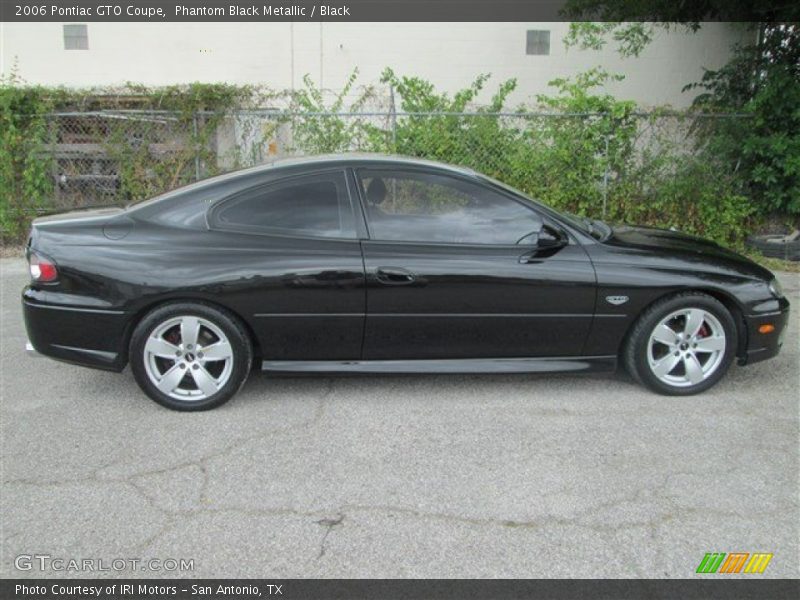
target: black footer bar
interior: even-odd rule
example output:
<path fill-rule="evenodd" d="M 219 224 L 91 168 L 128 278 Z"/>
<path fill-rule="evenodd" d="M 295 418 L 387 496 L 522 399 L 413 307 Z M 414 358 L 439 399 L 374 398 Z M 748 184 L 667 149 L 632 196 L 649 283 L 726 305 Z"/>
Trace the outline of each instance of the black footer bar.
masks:
<path fill-rule="evenodd" d="M 800 580 L 731 579 L 716 578 L 684 580 L 555 580 L 551 579 L 523 580 L 413 580 L 359 579 L 355 580 L 315 579 L 159 579 L 37 579 L 0 580 L 0 599 L 73 600 L 93 598 L 99 600 L 133 600 L 192 599 L 219 600 L 223 598 L 309 600 L 315 599 L 368 600 L 412 600 L 419 599 L 442 600 L 493 600 L 538 598 L 552 600 L 579 598 L 603 599 L 715 599 L 726 600 L 745 599 L 760 600 L 768 598 L 772 600 L 800 598 Z"/>

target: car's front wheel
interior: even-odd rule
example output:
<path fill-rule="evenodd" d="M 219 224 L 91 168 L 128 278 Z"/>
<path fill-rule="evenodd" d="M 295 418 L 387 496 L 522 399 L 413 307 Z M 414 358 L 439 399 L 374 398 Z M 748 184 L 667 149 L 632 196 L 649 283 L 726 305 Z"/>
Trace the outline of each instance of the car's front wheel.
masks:
<path fill-rule="evenodd" d="M 133 373 L 138 384 L 153 400 L 171 409 L 185 411 L 207 410 L 225 403 L 239 390 L 246 380 L 252 361 L 252 350 L 247 333 L 235 317 L 210 305 L 195 303 L 174 303 L 155 309 L 140 321 L 133 334 L 130 347 L 130 360 Z"/>
<path fill-rule="evenodd" d="M 704 293 L 688 292 L 666 298 L 656 303 L 643 312 L 632 329 L 623 352 L 623 363 L 630 374 L 641 383 L 659 393 L 670 395 L 690 395 L 704 391 L 716 384 L 724 375 L 732 363 L 736 352 L 736 326 L 730 313 L 723 304 Z"/>

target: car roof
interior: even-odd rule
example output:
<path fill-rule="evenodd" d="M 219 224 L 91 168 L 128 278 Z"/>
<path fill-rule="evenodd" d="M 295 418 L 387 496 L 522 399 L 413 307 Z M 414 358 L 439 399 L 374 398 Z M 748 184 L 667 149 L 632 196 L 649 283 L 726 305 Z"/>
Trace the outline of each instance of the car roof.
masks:
<path fill-rule="evenodd" d="M 339 153 L 337 154 L 330 154 L 285 158 L 279 159 L 254 169 L 280 168 L 298 165 L 310 165 L 334 163 L 347 163 L 351 164 L 380 162 L 400 166 L 417 166 L 430 167 L 474 176 L 476 172 L 469 168 L 431 160 L 409 156 L 372 153 Z"/>
<path fill-rule="evenodd" d="M 238 179 L 256 177 L 260 174 L 266 175 L 272 172 L 290 171 L 304 167 L 310 168 L 339 165 L 356 167 L 360 164 L 364 165 L 397 166 L 412 166 L 430 168 L 452 173 L 474 177 L 478 175 L 474 170 L 467 168 L 430 160 L 406 156 L 375 153 L 339 153 L 276 159 L 261 165 L 229 172 L 191 183 L 146 200 L 130 205 L 131 209 L 139 210 L 172 198 L 232 183 Z"/>
<path fill-rule="evenodd" d="M 270 171 L 304 166 L 308 167 L 343 164 L 350 165 L 380 163 L 399 166 L 416 166 L 434 168 L 464 175 L 474 176 L 478 174 L 471 169 L 430 160 L 405 156 L 374 153 L 341 153 L 337 154 L 330 154 L 284 158 L 277 159 L 264 164 L 227 173 L 197 182 L 196 185 L 211 184 L 237 178 L 238 177 L 270 172 Z"/>

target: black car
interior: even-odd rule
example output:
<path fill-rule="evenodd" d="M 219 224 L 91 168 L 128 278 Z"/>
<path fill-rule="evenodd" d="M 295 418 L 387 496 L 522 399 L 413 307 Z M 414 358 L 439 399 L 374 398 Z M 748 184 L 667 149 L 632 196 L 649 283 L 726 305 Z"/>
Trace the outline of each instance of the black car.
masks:
<path fill-rule="evenodd" d="M 75 364 L 121 372 L 129 361 L 138 384 L 155 401 L 177 410 L 205 410 L 226 402 L 243 385 L 253 365 L 280 372 L 520 372 L 613 370 L 620 362 L 635 379 L 658 393 L 684 395 L 705 391 L 721 378 L 736 357 L 741 365 L 777 355 L 790 308 L 771 272 L 711 242 L 672 231 L 627 227 L 561 214 L 492 179 L 466 169 L 399 157 L 341 155 L 285 161 L 209 179 L 130 207 L 56 215 L 35 220 L 27 249 L 32 281 L 22 295 L 30 351 Z"/>

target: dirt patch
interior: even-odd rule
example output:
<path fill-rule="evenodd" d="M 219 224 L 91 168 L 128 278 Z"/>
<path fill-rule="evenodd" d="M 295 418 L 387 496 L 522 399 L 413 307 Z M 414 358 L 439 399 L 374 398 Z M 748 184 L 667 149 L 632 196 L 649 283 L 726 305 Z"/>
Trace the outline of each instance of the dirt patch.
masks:
<path fill-rule="evenodd" d="M 24 257 L 24 246 L 20 245 L 0 245 L 0 258 L 20 258 Z"/>

